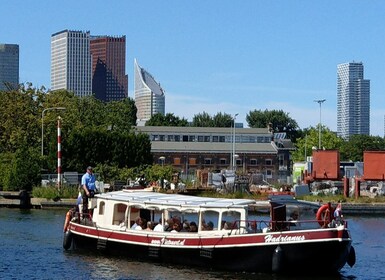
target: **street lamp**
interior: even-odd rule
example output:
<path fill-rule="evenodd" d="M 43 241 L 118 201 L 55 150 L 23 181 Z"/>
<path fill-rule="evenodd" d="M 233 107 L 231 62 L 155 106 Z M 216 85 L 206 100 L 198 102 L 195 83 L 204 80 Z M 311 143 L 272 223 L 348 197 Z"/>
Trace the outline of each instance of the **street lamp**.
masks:
<path fill-rule="evenodd" d="M 44 154 L 43 150 L 44 148 L 44 121 L 43 123 L 44 114 L 46 111 L 53 110 L 66 110 L 66 108 L 64 107 L 50 107 L 52 108 L 47 108 L 42 111 L 41 122 L 41 153 L 42 157 Z"/>
<path fill-rule="evenodd" d="M 158 160 L 161 160 L 162 166 L 163 168 L 164 164 L 165 158 L 166 157 L 162 156 L 158 158 L 160 159 Z"/>
<path fill-rule="evenodd" d="M 322 99 L 318 100 L 315 100 L 313 101 L 319 103 L 320 109 L 320 115 L 319 130 L 319 147 L 317 148 L 321 149 L 321 129 L 322 125 L 321 120 L 321 107 L 322 103 L 326 101 L 326 99 Z"/>
<path fill-rule="evenodd" d="M 234 160 L 235 154 L 235 122 L 236 118 L 238 115 L 238 113 L 236 113 L 233 118 L 232 127 L 233 125 L 232 130 L 232 144 L 231 161 L 231 170 L 234 170 L 235 162 L 235 158 Z"/>

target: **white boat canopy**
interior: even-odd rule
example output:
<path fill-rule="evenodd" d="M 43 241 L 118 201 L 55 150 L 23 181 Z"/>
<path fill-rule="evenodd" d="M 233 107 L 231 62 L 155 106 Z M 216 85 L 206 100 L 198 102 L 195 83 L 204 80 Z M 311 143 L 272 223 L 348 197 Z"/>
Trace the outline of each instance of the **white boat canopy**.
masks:
<path fill-rule="evenodd" d="M 123 202 L 133 205 L 148 209 L 155 208 L 166 208 L 175 207 L 181 209 L 186 209 L 213 208 L 218 208 L 235 209 L 246 208 L 251 204 L 255 204 L 255 200 L 249 199 L 231 199 L 219 198 L 201 197 L 176 194 L 167 194 L 155 192 L 123 190 L 109 193 L 98 194 L 95 196 L 99 199 Z"/>

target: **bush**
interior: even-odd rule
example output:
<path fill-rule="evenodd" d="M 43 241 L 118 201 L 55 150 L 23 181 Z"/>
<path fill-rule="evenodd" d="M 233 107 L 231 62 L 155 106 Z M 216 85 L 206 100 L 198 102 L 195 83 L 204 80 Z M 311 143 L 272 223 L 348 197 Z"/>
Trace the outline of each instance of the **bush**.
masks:
<path fill-rule="evenodd" d="M 55 186 L 49 186 L 47 187 L 34 187 L 32 190 L 32 196 L 34 197 L 50 199 L 63 198 L 71 198 L 75 199 L 78 197 L 79 189 L 77 186 L 62 186 L 60 190 Z"/>

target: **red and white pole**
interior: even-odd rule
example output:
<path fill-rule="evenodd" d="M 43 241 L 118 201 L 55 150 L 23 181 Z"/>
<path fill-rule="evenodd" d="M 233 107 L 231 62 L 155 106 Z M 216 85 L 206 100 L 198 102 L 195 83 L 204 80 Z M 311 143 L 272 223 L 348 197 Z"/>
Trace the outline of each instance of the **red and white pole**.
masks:
<path fill-rule="evenodd" d="M 59 115 L 57 123 L 57 140 L 58 144 L 57 149 L 57 156 L 58 160 L 57 167 L 57 173 L 58 177 L 57 178 L 58 187 L 60 190 L 61 186 L 62 171 L 61 158 L 61 118 Z"/>

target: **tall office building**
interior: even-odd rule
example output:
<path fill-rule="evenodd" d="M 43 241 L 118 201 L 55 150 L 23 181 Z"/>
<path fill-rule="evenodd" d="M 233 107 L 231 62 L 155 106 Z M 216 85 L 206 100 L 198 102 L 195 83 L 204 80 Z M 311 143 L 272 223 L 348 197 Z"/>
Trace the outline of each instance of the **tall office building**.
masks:
<path fill-rule="evenodd" d="M 134 65 L 134 84 L 135 104 L 137 108 L 137 125 L 141 126 L 145 125 L 145 122 L 150 119 L 153 115 L 158 113 L 165 114 L 165 93 L 160 84 L 155 81 L 154 77 L 145 70 L 139 66 L 135 58 Z"/>
<path fill-rule="evenodd" d="M 347 141 L 350 136 L 358 134 L 366 135 L 370 135 L 370 80 L 364 79 L 364 67 L 362 62 L 354 62 L 350 63 L 345 63 L 337 65 L 337 134 Z"/>
<path fill-rule="evenodd" d="M 19 46 L 15 44 L 0 44 L 0 90 L 17 89 L 19 84 Z"/>
<path fill-rule="evenodd" d="M 90 32 L 73 31 L 65 30 L 60 32 L 56 33 L 51 36 L 51 90 L 65 89 L 74 93 L 78 96 L 86 96 L 92 94 L 91 73 L 90 35 Z"/>
<path fill-rule="evenodd" d="M 121 37 L 97 36 L 91 36 L 90 44 L 90 48 L 92 59 L 92 91 L 96 98 L 105 101 L 116 101 L 128 97 L 128 77 L 125 73 L 126 41 L 125 36 Z"/>

